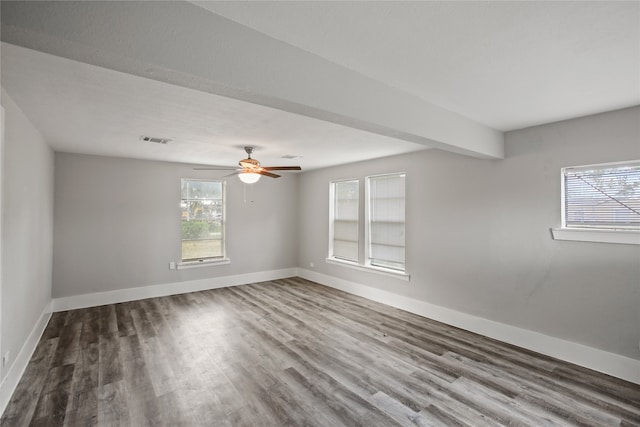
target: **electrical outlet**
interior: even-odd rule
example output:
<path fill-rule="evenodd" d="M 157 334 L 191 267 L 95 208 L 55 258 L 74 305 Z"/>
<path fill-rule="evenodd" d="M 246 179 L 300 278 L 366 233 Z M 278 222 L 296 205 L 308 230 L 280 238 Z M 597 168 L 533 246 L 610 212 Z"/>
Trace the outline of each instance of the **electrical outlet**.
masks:
<path fill-rule="evenodd" d="M 10 356 L 10 352 L 9 351 L 5 353 L 2 358 L 2 367 L 4 368 L 7 364 L 9 361 Z"/>
<path fill-rule="evenodd" d="M 173 270 L 176 269 L 176 263 L 174 262 L 169 262 L 169 269 Z"/>

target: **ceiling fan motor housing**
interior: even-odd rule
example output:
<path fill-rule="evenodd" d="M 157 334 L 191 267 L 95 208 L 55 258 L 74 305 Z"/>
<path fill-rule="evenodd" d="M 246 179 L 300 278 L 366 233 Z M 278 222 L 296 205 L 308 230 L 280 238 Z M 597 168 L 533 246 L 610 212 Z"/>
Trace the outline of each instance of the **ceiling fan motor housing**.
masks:
<path fill-rule="evenodd" d="M 252 146 L 245 146 L 244 149 L 248 155 L 248 159 L 244 159 L 239 162 L 239 165 L 244 168 L 258 168 L 260 165 L 259 161 L 256 160 L 251 158 L 251 154 L 252 154 L 255 148 Z"/>
<path fill-rule="evenodd" d="M 260 164 L 258 160 L 253 159 L 249 158 L 241 160 L 239 163 L 240 166 L 244 168 L 257 168 L 261 165 Z"/>

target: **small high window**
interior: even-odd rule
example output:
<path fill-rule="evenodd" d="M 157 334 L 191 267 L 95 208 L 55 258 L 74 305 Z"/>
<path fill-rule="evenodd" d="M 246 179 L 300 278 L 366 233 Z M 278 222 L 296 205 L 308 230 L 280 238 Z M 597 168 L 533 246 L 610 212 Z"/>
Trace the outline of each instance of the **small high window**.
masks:
<path fill-rule="evenodd" d="M 601 228 L 606 229 L 633 229 L 640 230 L 640 161 L 612 164 L 604 164 L 576 167 L 562 168 L 563 184 L 563 227 Z"/>
<path fill-rule="evenodd" d="M 560 240 L 640 245 L 640 161 L 632 161 L 562 168 L 562 215 L 560 228 L 552 228 L 553 239 Z"/>

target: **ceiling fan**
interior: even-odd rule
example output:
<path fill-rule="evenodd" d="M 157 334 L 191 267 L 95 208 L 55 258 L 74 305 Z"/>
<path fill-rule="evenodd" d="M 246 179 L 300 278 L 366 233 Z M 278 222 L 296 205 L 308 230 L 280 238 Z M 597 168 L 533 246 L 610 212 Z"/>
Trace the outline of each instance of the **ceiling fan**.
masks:
<path fill-rule="evenodd" d="M 259 161 L 251 158 L 253 152 L 255 147 L 251 146 L 245 146 L 244 149 L 247 154 L 247 158 L 239 161 L 240 168 L 230 167 L 202 167 L 194 168 L 194 170 L 234 170 L 234 172 L 226 176 L 238 175 L 239 179 L 243 182 L 249 184 L 257 182 L 262 175 L 273 178 L 278 178 L 281 176 L 270 171 L 278 171 L 301 170 L 301 166 L 261 166 Z"/>

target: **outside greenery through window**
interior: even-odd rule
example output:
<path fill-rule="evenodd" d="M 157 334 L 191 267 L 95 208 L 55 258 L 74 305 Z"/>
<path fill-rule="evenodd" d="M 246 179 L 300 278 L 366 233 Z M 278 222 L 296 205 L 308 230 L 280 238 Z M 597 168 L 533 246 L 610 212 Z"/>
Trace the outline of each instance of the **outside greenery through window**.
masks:
<path fill-rule="evenodd" d="M 224 231 L 224 183 L 220 181 L 211 181 L 182 179 L 181 192 L 181 225 L 182 261 L 195 261 L 214 258 L 223 258 L 225 254 Z"/>

